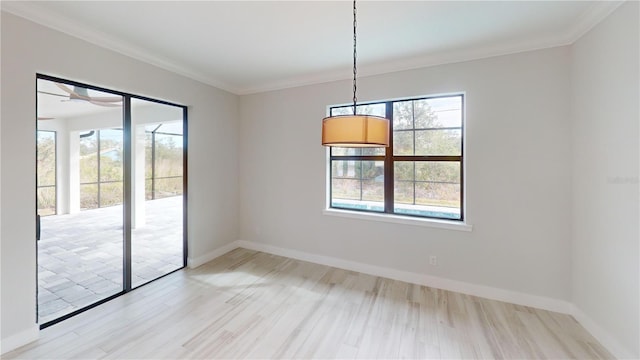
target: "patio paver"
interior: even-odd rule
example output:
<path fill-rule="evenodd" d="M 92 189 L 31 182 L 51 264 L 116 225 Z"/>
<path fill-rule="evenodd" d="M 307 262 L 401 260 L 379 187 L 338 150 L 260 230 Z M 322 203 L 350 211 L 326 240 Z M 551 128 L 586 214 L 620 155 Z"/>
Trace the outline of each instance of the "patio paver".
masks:
<path fill-rule="evenodd" d="M 80 213 L 42 217 L 41 239 L 38 243 L 38 316 L 40 324 L 57 318 L 121 291 L 123 286 L 123 209 L 120 205 L 104 208 L 82 211 Z M 182 195 L 162 199 L 145 201 L 147 224 L 132 230 L 132 285 L 136 287 L 183 266 L 182 217 Z"/>

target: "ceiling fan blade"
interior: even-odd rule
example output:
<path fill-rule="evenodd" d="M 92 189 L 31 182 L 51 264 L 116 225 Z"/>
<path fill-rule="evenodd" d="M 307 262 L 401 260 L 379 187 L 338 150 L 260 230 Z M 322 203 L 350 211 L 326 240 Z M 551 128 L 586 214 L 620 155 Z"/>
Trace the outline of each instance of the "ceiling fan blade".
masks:
<path fill-rule="evenodd" d="M 59 88 L 66 92 L 71 96 L 80 96 L 74 92 L 74 91 L 64 84 L 60 83 L 55 83 Z"/>
<path fill-rule="evenodd" d="M 91 99 L 92 98 L 81 95 L 80 95 L 74 92 L 69 95 L 69 100 L 78 100 L 91 101 Z"/>
<path fill-rule="evenodd" d="M 121 104 L 119 104 L 112 102 L 106 102 L 96 101 L 91 99 L 87 101 L 95 105 L 106 107 L 121 107 Z"/>
<path fill-rule="evenodd" d="M 93 97 L 86 95 L 87 91 L 83 88 L 74 87 L 74 90 L 69 94 L 69 99 L 74 100 L 96 101 L 101 102 L 121 102 L 123 98 L 119 96 L 107 97 Z M 82 89 L 86 91 L 77 90 Z"/>
<path fill-rule="evenodd" d="M 39 89 L 38 93 L 44 94 L 48 95 L 61 97 L 68 98 L 68 96 L 67 95 L 59 94 L 43 91 L 40 91 Z"/>
<path fill-rule="evenodd" d="M 93 101 L 104 102 L 122 102 L 122 97 L 118 96 L 115 96 L 111 97 L 89 97 L 89 99 Z"/>
<path fill-rule="evenodd" d="M 122 106 L 119 104 L 114 104 L 122 102 L 122 97 L 118 96 L 108 97 L 92 97 L 88 96 L 88 92 L 86 88 L 75 86 L 73 90 L 64 84 L 60 83 L 55 83 L 58 87 L 69 94 L 69 100 L 82 100 L 87 101 L 93 104 L 101 106 L 113 107 Z"/>

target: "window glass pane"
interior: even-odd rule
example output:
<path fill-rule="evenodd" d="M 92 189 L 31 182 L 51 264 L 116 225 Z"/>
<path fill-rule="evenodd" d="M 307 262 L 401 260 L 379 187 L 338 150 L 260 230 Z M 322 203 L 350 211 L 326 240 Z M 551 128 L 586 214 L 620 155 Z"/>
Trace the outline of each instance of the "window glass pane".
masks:
<path fill-rule="evenodd" d="M 177 122 L 173 121 L 175 122 L 170 122 L 162 123 L 162 124 L 156 131 L 160 133 L 178 135 L 183 135 L 183 126 L 182 122 Z"/>
<path fill-rule="evenodd" d="M 409 204 L 413 205 L 414 203 L 415 193 L 414 182 L 410 181 L 396 180 L 394 187 L 394 193 L 395 207 L 394 211 L 398 210 L 398 204 Z"/>
<path fill-rule="evenodd" d="M 447 97 L 418 100 L 414 101 L 415 117 L 416 129 L 425 128 L 456 127 L 461 127 L 462 123 L 462 96 L 453 96 Z"/>
<path fill-rule="evenodd" d="M 414 155 L 414 131 L 393 131 L 393 151 L 394 155 Z"/>
<path fill-rule="evenodd" d="M 160 178 L 155 180 L 155 198 L 158 199 L 180 195 L 182 195 L 183 186 L 183 182 L 182 175 L 178 177 L 164 178 Z"/>
<path fill-rule="evenodd" d="M 49 131 L 37 131 L 37 170 L 38 174 L 37 179 L 37 186 L 42 186 L 55 185 L 56 181 L 56 143 L 55 132 Z"/>
<path fill-rule="evenodd" d="M 394 177 L 396 181 L 409 181 L 413 182 L 415 178 L 415 162 L 395 162 L 394 171 Z"/>
<path fill-rule="evenodd" d="M 158 199 L 182 195 L 183 185 L 183 149 L 182 122 L 174 122 L 149 124 L 145 126 L 145 197 L 147 200 Z"/>
<path fill-rule="evenodd" d="M 43 216 L 56 214 L 56 133 L 52 131 L 37 131 L 37 211 L 39 215 Z"/>
<path fill-rule="evenodd" d="M 182 136 L 155 134 L 155 176 L 158 177 L 181 176 L 183 172 L 182 170 L 183 162 Z"/>
<path fill-rule="evenodd" d="M 184 108 L 135 98 L 131 102 L 131 127 L 137 136 L 131 140 L 135 157 L 131 175 L 133 190 L 131 200 L 134 211 L 134 227 L 131 234 L 131 283 L 134 288 L 175 270 L 183 266 L 184 235 L 183 182 L 184 137 L 185 129 Z"/>
<path fill-rule="evenodd" d="M 353 113 L 353 107 L 351 106 L 343 106 L 341 107 L 334 107 L 330 109 L 330 116 L 347 115 L 352 115 Z"/>
<path fill-rule="evenodd" d="M 386 104 L 384 103 L 375 103 L 377 104 L 358 105 L 357 108 L 357 112 L 358 114 L 369 115 L 373 115 L 381 117 L 385 117 L 386 111 Z"/>
<path fill-rule="evenodd" d="M 80 184 L 80 204 L 81 210 L 98 208 L 98 184 Z"/>
<path fill-rule="evenodd" d="M 416 144 L 415 155 L 461 155 L 461 130 L 415 130 L 415 140 Z"/>
<path fill-rule="evenodd" d="M 366 115 L 373 115 L 383 117 L 385 117 L 386 111 L 386 103 L 377 103 L 375 104 L 357 105 L 356 110 L 357 114 Z M 344 115 L 353 115 L 353 105 L 346 105 L 344 106 L 331 108 L 330 111 L 331 116 Z"/>
<path fill-rule="evenodd" d="M 460 162 L 396 162 L 394 169 L 394 195 L 395 199 L 394 212 L 404 214 L 455 219 L 460 219 L 461 192 L 460 181 Z"/>
<path fill-rule="evenodd" d="M 331 206 L 334 207 L 378 211 L 384 211 L 384 162 L 380 161 L 332 161 L 332 183 Z"/>
<path fill-rule="evenodd" d="M 361 156 L 362 154 L 362 149 L 364 148 L 353 148 L 335 147 L 331 147 L 331 155 L 336 156 Z"/>
<path fill-rule="evenodd" d="M 123 203 L 123 182 L 109 182 L 107 183 L 100 183 L 100 207 L 104 207 L 118 205 Z"/>
<path fill-rule="evenodd" d="M 147 179 L 151 179 L 152 175 L 152 162 L 149 160 L 152 159 L 152 136 L 151 132 L 145 132 L 145 159 L 150 159 L 146 161 L 145 162 L 145 178 Z"/>
<path fill-rule="evenodd" d="M 339 206 L 342 202 L 342 200 L 361 200 L 361 183 L 359 179 L 339 178 L 332 178 L 332 206 Z"/>
<path fill-rule="evenodd" d="M 37 213 L 42 216 L 52 215 L 56 214 L 56 195 L 55 193 L 56 189 L 54 185 L 49 187 L 37 187 L 37 195 L 38 209 Z"/>
<path fill-rule="evenodd" d="M 363 195 L 361 199 L 365 201 L 384 202 L 384 190 L 383 175 L 380 175 L 378 178 L 363 180 L 362 187 Z"/>
<path fill-rule="evenodd" d="M 123 131 L 119 129 L 105 129 L 99 131 L 100 141 L 100 173 L 101 181 L 121 181 L 123 178 Z"/>
<path fill-rule="evenodd" d="M 461 135 L 462 113 L 461 96 L 394 102 L 394 155 L 416 155 L 420 156 L 435 155 L 461 155 Z"/>
<path fill-rule="evenodd" d="M 385 148 L 381 147 L 361 148 L 363 147 L 357 148 L 333 147 L 331 147 L 331 155 L 336 156 L 385 156 Z"/>
<path fill-rule="evenodd" d="M 411 162 L 415 167 L 415 177 L 416 181 L 428 181 L 437 182 L 456 183 L 456 184 L 460 183 L 460 163 L 456 161 L 436 162 L 428 162 Z M 404 162 L 405 164 L 409 162 Z"/>
<path fill-rule="evenodd" d="M 147 200 L 151 200 L 153 199 L 152 188 L 152 180 L 150 179 L 146 179 L 145 182 L 145 199 Z"/>
<path fill-rule="evenodd" d="M 80 183 L 90 183 L 98 181 L 98 173 L 97 154 L 98 150 L 97 137 L 97 132 L 93 131 L 89 131 L 80 134 L 79 146 L 80 158 Z"/>
<path fill-rule="evenodd" d="M 414 125 L 413 124 L 413 101 L 398 101 L 393 103 L 393 126 L 394 130 L 405 129 L 412 129 Z"/>

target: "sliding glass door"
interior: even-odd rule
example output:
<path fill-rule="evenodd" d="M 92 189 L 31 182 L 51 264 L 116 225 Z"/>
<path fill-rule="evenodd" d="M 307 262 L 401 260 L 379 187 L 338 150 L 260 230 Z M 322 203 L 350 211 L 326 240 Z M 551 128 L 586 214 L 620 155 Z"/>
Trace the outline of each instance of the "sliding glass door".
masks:
<path fill-rule="evenodd" d="M 38 260 L 38 322 L 44 327 L 62 320 L 185 266 L 186 254 L 186 232 L 184 228 L 186 180 L 186 107 L 93 87 L 39 74 L 37 81 L 37 209 L 36 220 Z"/>
<path fill-rule="evenodd" d="M 132 182 L 133 186 L 132 207 L 132 287 L 138 286 L 184 266 L 184 226 L 183 222 L 184 212 L 184 156 L 185 152 L 184 121 L 184 109 L 176 106 L 152 102 L 140 99 L 132 99 L 131 125 L 132 135 Z"/>
<path fill-rule="evenodd" d="M 37 79 L 38 104 L 37 137 L 37 221 L 39 226 L 38 255 L 38 319 L 40 323 L 46 323 L 69 315 L 87 306 L 119 293 L 123 291 L 123 130 L 122 96 L 102 92 L 60 82 Z M 88 98 L 104 100 L 97 105 L 89 102 Z"/>

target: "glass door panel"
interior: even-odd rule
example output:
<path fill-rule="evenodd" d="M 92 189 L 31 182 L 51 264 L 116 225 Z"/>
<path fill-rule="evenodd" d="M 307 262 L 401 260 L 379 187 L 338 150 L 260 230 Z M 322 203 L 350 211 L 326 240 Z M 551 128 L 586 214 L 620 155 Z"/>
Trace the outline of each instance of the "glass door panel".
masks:
<path fill-rule="evenodd" d="M 38 115 L 37 126 L 37 164 L 38 238 L 37 242 L 38 260 L 38 323 L 43 324 L 53 322 L 101 300 L 122 292 L 124 288 L 123 259 L 124 224 L 123 209 L 123 100 L 121 96 L 60 82 L 39 78 L 37 82 Z"/>
<path fill-rule="evenodd" d="M 136 287 L 171 272 L 184 267 L 183 191 L 184 187 L 184 127 L 183 108 L 134 98 L 131 101 L 132 161 L 132 219 L 131 251 L 132 287 Z"/>

